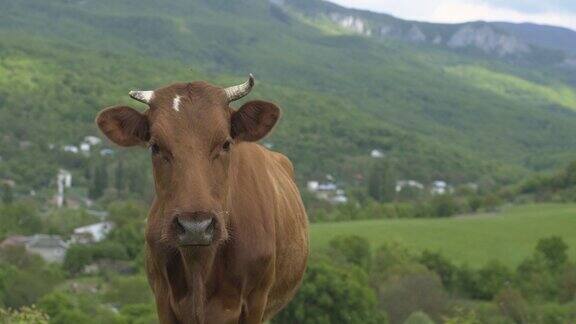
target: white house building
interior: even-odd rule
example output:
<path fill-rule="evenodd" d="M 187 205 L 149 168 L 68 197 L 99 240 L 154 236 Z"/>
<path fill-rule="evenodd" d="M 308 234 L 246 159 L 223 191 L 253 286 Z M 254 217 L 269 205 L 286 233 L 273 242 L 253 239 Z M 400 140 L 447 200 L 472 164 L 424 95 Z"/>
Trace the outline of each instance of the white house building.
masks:
<path fill-rule="evenodd" d="M 87 143 L 92 146 L 98 145 L 100 144 L 102 140 L 99 138 L 95 136 L 87 136 L 84 138 L 84 142 Z"/>
<path fill-rule="evenodd" d="M 451 187 L 445 181 L 437 180 L 432 183 L 431 192 L 434 195 L 443 195 L 451 192 Z"/>
<path fill-rule="evenodd" d="M 101 222 L 81 227 L 74 229 L 73 233 L 71 237 L 71 242 L 77 244 L 87 244 L 94 243 L 102 241 L 113 228 L 114 224 L 111 222 Z"/>
<path fill-rule="evenodd" d="M 68 244 L 62 240 L 60 236 L 55 235 L 37 234 L 30 236 L 13 236 L 6 239 L 0 244 L 2 248 L 10 246 L 23 246 L 28 253 L 39 255 L 41 257 L 47 262 L 63 263 L 68 248 Z"/>
<path fill-rule="evenodd" d="M 422 190 L 424 189 L 424 185 L 421 183 L 417 181 L 413 180 L 400 180 L 396 182 L 395 192 L 400 192 L 406 188 L 412 188 Z"/>
<path fill-rule="evenodd" d="M 66 145 L 62 147 L 62 150 L 65 152 L 74 153 L 72 154 L 77 154 L 79 152 L 79 148 L 77 146 L 73 145 Z"/>
<path fill-rule="evenodd" d="M 385 157 L 385 155 L 382 151 L 377 149 L 373 149 L 370 154 L 371 157 L 373 158 L 380 159 Z"/>

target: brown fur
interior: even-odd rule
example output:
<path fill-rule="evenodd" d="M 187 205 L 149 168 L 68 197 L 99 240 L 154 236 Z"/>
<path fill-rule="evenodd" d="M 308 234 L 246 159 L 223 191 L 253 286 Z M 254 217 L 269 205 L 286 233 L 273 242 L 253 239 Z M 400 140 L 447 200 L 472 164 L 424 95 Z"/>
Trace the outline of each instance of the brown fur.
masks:
<path fill-rule="evenodd" d="M 113 141 L 122 146 L 145 144 L 152 145 L 156 197 L 149 214 L 146 233 L 146 266 L 150 284 L 155 295 L 159 318 L 162 323 L 260 323 L 273 317 L 291 300 L 298 288 L 305 270 L 308 251 L 307 217 L 295 182 L 292 164 L 286 157 L 253 143 L 267 135 L 279 119 L 280 111 L 274 104 L 262 101 L 247 102 L 238 111 L 229 107 L 223 90 L 202 82 L 176 84 L 156 90 L 149 109 L 143 114 L 126 106 L 107 108 L 97 117 L 97 125 Z M 214 213 L 217 225 L 215 240 L 212 245 L 205 247 L 181 247 L 176 243 L 173 225 L 175 214 L 201 218 L 208 213 Z M 177 94 L 181 97 L 180 111 L 173 110 L 173 100 Z M 225 150 L 227 140 L 232 142 L 230 149 Z"/>

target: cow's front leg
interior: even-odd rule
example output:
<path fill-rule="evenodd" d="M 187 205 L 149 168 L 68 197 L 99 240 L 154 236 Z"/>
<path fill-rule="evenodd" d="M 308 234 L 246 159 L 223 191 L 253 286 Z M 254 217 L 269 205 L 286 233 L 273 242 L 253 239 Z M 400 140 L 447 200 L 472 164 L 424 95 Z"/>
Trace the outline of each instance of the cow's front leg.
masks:
<path fill-rule="evenodd" d="M 156 283 L 153 287 L 157 311 L 159 322 L 162 324 L 177 324 L 179 323 L 174 312 L 173 311 L 170 300 L 169 290 L 163 285 Z"/>
<path fill-rule="evenodd" d="M 240 323 L 245 324 L 261 324 L 263 321 L 263 317 L 267 306 L 269 289 L 264 290 L 258 290 L 252 293 L 247 303 L 246 307 L 243 311 L 242 317 Z"/>
<path fill-rule="evenodd" d="M 206 318 L 205 322 L 208 324 L 237 324 L 241 315 L 241 309 L 242 303 L 240 294 L 232 293 L 233 289 L 231 289 L 226 293 L 224 293 L 218 297 L 210 300 L 207 305 L 206 310 Z"/>

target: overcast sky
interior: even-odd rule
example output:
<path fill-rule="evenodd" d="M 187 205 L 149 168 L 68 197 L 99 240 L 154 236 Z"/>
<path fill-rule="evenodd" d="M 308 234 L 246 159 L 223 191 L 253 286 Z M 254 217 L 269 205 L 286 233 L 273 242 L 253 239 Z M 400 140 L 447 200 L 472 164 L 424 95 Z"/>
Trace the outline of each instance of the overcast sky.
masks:
<path fill-rule="evenodd" d="M 562 26 L 576 30 L 576 0 L 329 0 L 348 7 L 364 9 L 391 14 L 400 18 L 434 22 L 459 22 L 476 20 L 522 22 L 530 22 Z"/>

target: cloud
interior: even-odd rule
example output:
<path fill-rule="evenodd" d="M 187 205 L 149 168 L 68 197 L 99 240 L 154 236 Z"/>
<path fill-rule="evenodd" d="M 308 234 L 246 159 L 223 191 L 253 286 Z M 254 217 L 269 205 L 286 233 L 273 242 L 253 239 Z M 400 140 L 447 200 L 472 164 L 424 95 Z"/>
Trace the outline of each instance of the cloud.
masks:
<path fill-rule="evenodd" d="M 562 26 L 576 30 L 576 1 L 572 0 L 430 0 L 426 1 L 422 0 L 334 0 L 332 1 L 345 6 L 372 10 L 391 14 L 401 18 L 433 22 L 454 23 L 479 20 L 492 21 L 525 22 Z"/>

